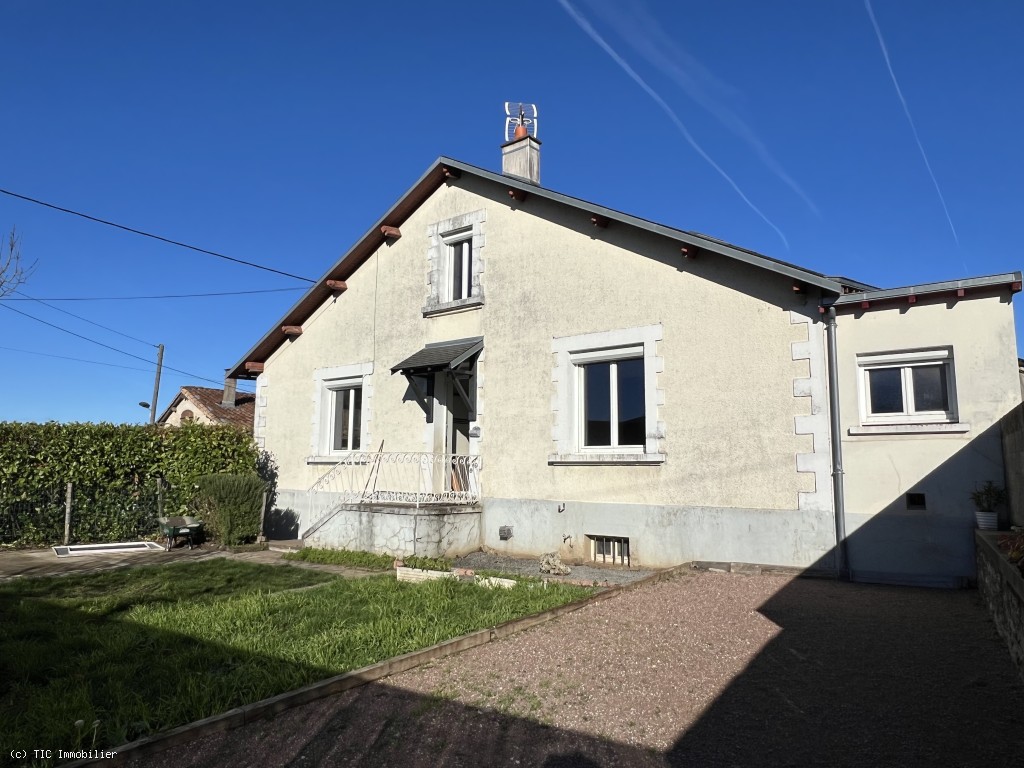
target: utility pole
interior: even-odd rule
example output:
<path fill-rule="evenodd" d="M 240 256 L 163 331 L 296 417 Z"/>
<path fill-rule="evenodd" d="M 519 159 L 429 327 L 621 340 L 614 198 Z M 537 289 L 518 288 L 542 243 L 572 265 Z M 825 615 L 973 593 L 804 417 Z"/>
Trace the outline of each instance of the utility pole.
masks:
<path fill-rule="evenodd" d="M 155 424 L 157 405 L 158 400 L 164 350 L 164 345 L 159 343 L 158 350 L 156 372 L 153 396 L 150 407 L 150 425 Z"/>

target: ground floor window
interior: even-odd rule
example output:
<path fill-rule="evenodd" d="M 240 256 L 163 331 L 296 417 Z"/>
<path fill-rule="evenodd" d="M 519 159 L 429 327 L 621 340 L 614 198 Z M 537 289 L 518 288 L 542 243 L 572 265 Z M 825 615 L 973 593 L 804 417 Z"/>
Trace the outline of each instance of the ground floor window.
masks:
<path fill-rule="evenodd" d="M 332 390 L 332 430 L 331 443 L 332 451 L 352 451 L 360 449 L 362 389 L 359 385 Z"/>
<path fill-rule="evenodd" d="M 337 461 L 339 455 L 364 449 L 370 442 L 369 429 L 372 394 L 372 362 L 319 369 L 314 374 L 314 405 L 315 411 L 309 461 Z"/>
<path fill-rule="evenodd" d="M 553 399 L 555 451 L 548 456 L 550 464 L 656 464 L 666 460 L 661 448 L 666 425 L 658 419 L 659 404 L 663 402 L 664 394 L 656 385 L 663 368 L 663 360 L 657 354 L 657 345 L 663 336 L 661 324 L 553 338 L 552 343 L 555 364 L 552 376 L 556 391 Z"/>
<path fill-rule="evenodd" d="M 643 356 L 626 359 L 584 363 L 579 365 L 581 421 L 583 448 L 607 447 L 612 448 L 628 447 L 642 450 L 645 442 L 646 426 L 644 373 Z"/>
<path fill-rule="evenodd" d="M 881 424 L 935 422 L 955 422 L 957 418 L 952 352 L 946 349 L 897 353 L 860 355 L 858 359 L 862 424 Z"/>

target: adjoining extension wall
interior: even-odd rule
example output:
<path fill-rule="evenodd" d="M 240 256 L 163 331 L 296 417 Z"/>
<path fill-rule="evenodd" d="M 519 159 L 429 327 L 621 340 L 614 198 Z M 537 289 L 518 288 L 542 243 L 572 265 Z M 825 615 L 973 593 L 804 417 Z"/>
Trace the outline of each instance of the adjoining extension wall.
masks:
<path fill-rule="evenodd" d="M 988 480 L 1005 485 L 1000 421 L 1021 403 L 1012 306 L 1006 291 L 1001 294 L 956 300 L 919 298 L 917 304 L 903 302 L 865 310 L 845 310 L 838 318 L 838 344 L 847 528 L 850 565 L 856 579 L 955 586 L 975 578 L 973 530 L 975 524 L 970 492 Z M 920 352 L 946 349 L 952 357 L 953 396 L 957 410 L 956 424 L 906 424 L 890 427 L 865 427 L 863 374 L 857 364 L 871 354 Z"/>
<path fill-rule="evenodd" d="M 477 419 L 472 425 L 470 452 L 483 457 L 480 545 L 527 556 L 557 550 L 570 559 L 590 559 L 587 536 L 628 537 L 633 565 L 666 566 L 693 559 L 746 561 L 782 565 L 809 565 L 829 556 L 834 541 L 822 327 L 814 288 L 794 291 L 793 280 L 711 253 L 684 260 L 677 241 L 615 223 L 598 229 L 584 212 L 533 196 L 519 204 L 492 183 L 468 177 L 440 188 L 401 225 L 402 237 L 381 247 L 348 279 L 348 291 L 327 301 L 303 325 L 302 335 L 284 343 L 267 361 L 257 384 L 256 437 L 275 455 L 280 469 L 281 505 L 293 504 L 303 531 L 315 521 L 304 492 L 332 465 L 330 457 L 318 455 L 317 430 L 322 428 L 317 377 L 352 374 L 363 380 L 363 450 L 436 451 L 438 423 L 428 425 L 403 376 L 390 374 L 390 368 L 428 343 L 482 336 L 485 344 L 477 365 Z M 574 448 L 576 413 L 566 349 L 642 344 L 649 413 L 644 456 L 594 458 Z M 474 273 L 484 301 L 452 313 L 424 313 L 436 275 L 429 255 L 440 222 L 474 222 Z M 501 539 L 501 526 L 512 526 L 512 538 Z"/>

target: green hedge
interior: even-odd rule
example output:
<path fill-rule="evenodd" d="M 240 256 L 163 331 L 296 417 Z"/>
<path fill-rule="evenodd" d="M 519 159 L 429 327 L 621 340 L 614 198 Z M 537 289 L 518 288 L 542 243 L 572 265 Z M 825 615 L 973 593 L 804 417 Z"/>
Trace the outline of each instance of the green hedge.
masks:
<path fill-rule="evenodd" d="M 277 470 L 269 456 L 259 451 L 250 435 L 234 427 L 191 424 L 170 428 L 141 425 L 34 423 L 0 422 L 0 542 L 28 545 L 57 543 L 63 539 L 65 495 L 68 481 L 74 484 L 71 541 L 88 542 L 130 539 L 153 532 L 159 504 L 165 515 L 187 514 L 198 477 L 215 473 L 256 474 L 272 484 Z M 158 477 L 163 480 L 158 500 Z"/>

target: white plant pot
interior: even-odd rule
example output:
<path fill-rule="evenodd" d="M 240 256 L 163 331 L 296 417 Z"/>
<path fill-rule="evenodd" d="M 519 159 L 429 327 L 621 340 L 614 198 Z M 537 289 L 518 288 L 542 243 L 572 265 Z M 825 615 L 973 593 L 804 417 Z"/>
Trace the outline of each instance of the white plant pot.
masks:
<path fill-rule="evenodd" d="M 997 530 L 998 524 L 998 513 L 993 511 L 976 511 L 975 513 L 978 529 L 983 530 Z"/>

